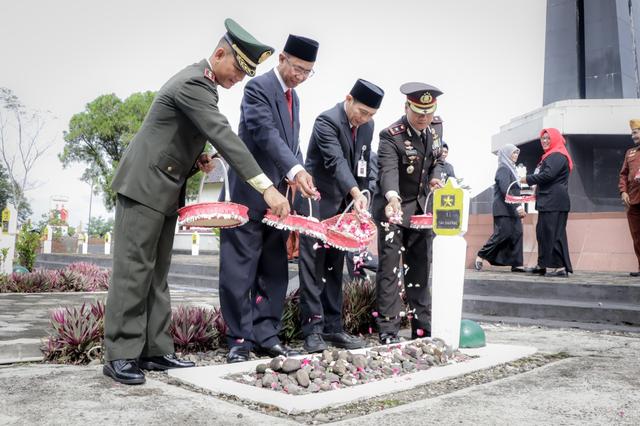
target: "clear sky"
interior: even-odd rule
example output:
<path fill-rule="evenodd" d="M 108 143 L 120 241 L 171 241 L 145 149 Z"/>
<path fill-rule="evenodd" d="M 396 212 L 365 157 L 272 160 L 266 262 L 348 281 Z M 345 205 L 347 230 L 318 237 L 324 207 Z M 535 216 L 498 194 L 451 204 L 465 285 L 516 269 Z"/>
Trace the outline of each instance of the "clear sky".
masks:
<path fill-rule="evenodd" d="M 68 195 L 71 226 L 88 222 L 89 185 L 80 181 L 83 165 L 63 170 L 57 156 L 64 144 L 62 133 L 73 114 L 83 111 L 86 104 L 102 94 L 114 93 L 123 99 L 135 92 L 158 89 L 174 72 L 209 55 L 224 31 L 224 18 L 233 18 L 259 39 L 280 51 L 290 32 L 319 40 L 320 46 L 315 75 L 297 89 L 301 102 L 301 142 L 304 154 L 315 116 L 342 100 L 358 77 L 370 80 L 387 91 L 381 107 L 375 118 L 376 133 L 403 115 L 404 98 L 398 87 L 406 81 L 421 81 L 441 88 L 438 111 L 445 121 L 444 138 L 450 147 L 450 159 L 457 173 L 472 187 L 474 196 L 492 184 L 497 158 L 490 153 L 491 136 L 510 119 L 542 106 L 542 94 L 546 0 L 435 0 L 269 1 L 249 0 L 232 2 L 187 0 L 181 2 L 164 0 L 83 0 L 1 0 L 0 5 L 0 87 L 8 87 L 30 108 L 50 111 L 55 118 L 49 120 L 45 137 L 52 144 L 33 177 L 43 184 L 28 193 L 36 219 L 49 209 L 50 195 Z M 244 81 L 229 90 L 220 89 L 220 107 L 236 131 Z M 100 197 L 93 196 L 92 215 L 108 216 Z M 259 67 L 258 74 L 266 72 L 278 63 L 275 55 Z"/>

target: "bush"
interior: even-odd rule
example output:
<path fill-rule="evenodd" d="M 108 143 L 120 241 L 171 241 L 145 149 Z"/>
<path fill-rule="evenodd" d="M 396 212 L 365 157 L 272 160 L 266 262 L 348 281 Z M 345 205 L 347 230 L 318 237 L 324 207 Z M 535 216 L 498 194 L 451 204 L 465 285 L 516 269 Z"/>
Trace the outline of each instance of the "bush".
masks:
<path fill-rule="evenodd" d="M 26 268 L 30 271 L 32 271 L 34 266 L 40 242 L 40 238 L 41 236 L 39 232 L 30 230 L 30 223 L 25 223 L 21 227 L 17 237 L 15 248 L 18 263 Z"/>
<path fill-rule="evenodd" d="M 356 279 L 343 285 L 343 304 L 342 308 L 343 324 L 344 330 L 351 334 L 367 334 L 375 327 L 373 314 L 376 304 L 376 298 L 375 285 L 369 280 Z"/>
<path fill-rule="evenodd" d="M 201 307 L 189 306 L 179 306 L 172 311 L 171 323 L 169 330 L 173 338 L 176 349 L 183 353 L 208 350 L 219 346 L 226 330 L 226 325 L 222 319 L 219 309 L 210 309 Z"/>
<path fill-rule="evenodd" d="M 33 272 L 21 274 L 16 273 L 0 276 L 0 293 L 19 292 L 27 293 L 48 292 L 107 291 L 109 286 L 110 271 L 92 264 L 80 262 L 72 264 L 61 270 L 37 270 Z"/>
<path fill-rule="evenodd" d="M 52 330 L 42 348 L 45 360 L 71 364 L 85 364 L 94 359 L 102 357 L 104 332 L 104 313 L 105 305 L 100 301 L 89 305 L 83 304 L 80 308 L 74 307 L 59 308 L 52 311 L 50 319 Z"/>
<path fill-rule="evenodd" d="M 281 323 L 281 330 L 279 336 L 284 343 L 288 343 L 294 340 L 301 339 L 302 337 L 302 331 L 301 327 L 299 299 L 300 299 L 300 293 L 299 288 L 288 294 L 285 300 Z"/>

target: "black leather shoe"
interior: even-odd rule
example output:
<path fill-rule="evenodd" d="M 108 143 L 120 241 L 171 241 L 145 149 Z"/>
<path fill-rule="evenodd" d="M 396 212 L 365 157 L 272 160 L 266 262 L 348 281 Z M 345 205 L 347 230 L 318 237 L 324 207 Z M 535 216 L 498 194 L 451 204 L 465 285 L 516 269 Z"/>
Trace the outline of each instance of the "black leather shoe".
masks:
<path fill-rule="evenodd" d="M 524 268 L 523 267 L 519 267 L 513 266 L 511 268 L 511 272 L 522 273 L 526 272 Z"/>
<path fill-rule="evenodd" d="M 271 357 L 275 357 L 280 356 L 289 357 L 301 355 L 300 352 L 297 351 L 284 344 L 279 343 L 270 347 L 256 347 L 256 353 L 263 355 L 267 355 Z"/>
<path fill-rule="evenodd" d="M 196 363 L 189 361 L 185 361 L 181 360 L 174 354 L 168 354 L 168 355 L 149 357 L 140 357 L 140 368 L 147 370 L 156 370 L 163 371 L 168 369 L 177 368 L 183 368 L 194 367 Z"/>
<path fill-rule="evenodd" d="M 227 363 L 231 363 L 244 362 L 249 360 L 250 356 L 250 351 L 248 348 L 241 346 L 233 346 L 230 350 L 226 357 Z"/>
<path fill-rule="evenodd" d="M 640 272 L 631 272 L 628 274 L 632 277 L 638 277 L 640 276 Z"/>
<path fill-rule="evenodd" d="M 356 349 L 361 348 L 365 346 L 365 342 L 361 339 L 357 337 L 343 331 L 336 333 L 323 333 L 322 336 L 325 342 L 332 346 L 345 349 Z"/>
<path fill-rule="evenodd" d="M 125 359 L 121 360 L 114 360 L 106 363 L 103 367 L 103 375 L 110 377 L 117 382 L 129 385 L 141 384 L 145 383 L 145 376 L 138 366 L 136 360 L 132 359 Z"/>
<path fill-rule="evenodd" d="M 568 277 L 568 273 L 567 272 L 565 269 L 559 269 L 561 270 L 545 272 L 544 276 L 547 277 Z"/>
<path fill-rule="evenodd" d="M 306 337 L 304 342 L 303 347 L 308 353 L 312 353 L 321 352 L 327 349 L 327 345 L 319 333 L 312 333 Z"/>
<path fill-rule="evenodd" d="M 540 275 L 544 275 L 546 272 L 546 268 L 542 268 L 537 266 L 530 268 L 525 268 L 525 272 L 528 273 Z"/>
<path fill-rule="evenodd" d="M 400 342 L 400 340 L 397 333 L 389 332 L 383 332 L 379 334 L 379 340 L 381 344 L 395 344 Z"/>

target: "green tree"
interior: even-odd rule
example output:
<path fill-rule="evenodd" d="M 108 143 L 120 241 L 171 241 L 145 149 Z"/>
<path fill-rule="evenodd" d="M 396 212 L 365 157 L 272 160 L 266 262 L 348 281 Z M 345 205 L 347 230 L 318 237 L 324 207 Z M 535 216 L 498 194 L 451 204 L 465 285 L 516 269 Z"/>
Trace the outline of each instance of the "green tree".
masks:
<path fill-rule="evenodd" d="M 99 217 L 92 217 L 89 223 L 88 228 L 88 234 L 91 236 L 98 236 L 102 237 L 108 232 L 113 232 L 114 218 L 103 219 L 100 215 Z"/>
<path fill-rule="evenodd" d="M 29 190 L 34 189 L 37 185 L 32 178 L 31 172 L 39 160 L 50 146 L 49 141 L 43 141 L 43 135 L 49 113 L 28 109 L 10 89 L 0 86 L 0 158 L 7 177 L 9 192 L 9 196 L 6 201 L 10 201 L 17 207 L 19 223 L 24 223 L 32 212 L 31 208 L 25 194 Z"/>
<path fill-rule="evenodd" d="M 4 167 L 0 163 L 0 210 L 2 210 L 6 205 L 11 196 L 11 185 L 8 176 Z"/>
<path fill-rule="evenodd" d="M 74 163 L 86 163 L 86 168 L 81 179 L 88 183 L 94 182 L 97 192 L 102 193 L 104 204 L 108 209 L 112 209 L 115 205 L 116 196 L 110 188 L 114 172 L 126 148 L 140 127 L 152 103 L 155 93 L 150 91 L 134 93 L 123 101 L 114 94 L 103 95 L 86 105 L 85 110 L 73 116 L 69 123 L 69 129 L 64 132 L 65 146 L 63 152 L 58 156 L 64 167 Z"/>

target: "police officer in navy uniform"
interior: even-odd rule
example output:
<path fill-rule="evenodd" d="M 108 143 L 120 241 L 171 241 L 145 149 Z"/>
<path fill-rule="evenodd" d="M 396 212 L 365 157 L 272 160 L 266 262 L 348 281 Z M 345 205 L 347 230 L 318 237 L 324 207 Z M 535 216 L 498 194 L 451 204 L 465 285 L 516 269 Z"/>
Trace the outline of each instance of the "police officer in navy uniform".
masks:
<path fill-rule="evenodd" d="M 376 281 L 378 315 L 376 319 L 381 343 L 394 343 L 399 341 L 398 334 L 402 316 L 411 317 L 412 338 L 430 335 L 430 297 L 428 286 L 430 258 L 429 251 L 430 235 L 427 230 L 410 229 L 410 216 L 417 214 L 422 214 L 428 192 L 443 185 L 440 179 L 442 168 L 441 156 L 442 152 L 442 126 L 440 121 L 434 123 L 434 115 L 437 105 L 437 98 L 443 92 L 433 86 L 422 83 L 414 82 L 403 84 L 400 89 L 407 97 L 404 116 L 381 132 L 378 153 L 378 190 L 373 203 L 373 213 L 378 225 L 378 243 L 379 263 Z M 402 296 L 404 291 L 409 305 L 408 311 L 403 311 Z M 402 219 L 397 223 L 390 223 L 390 219 L 397 219 L 400 214 Z"/>

